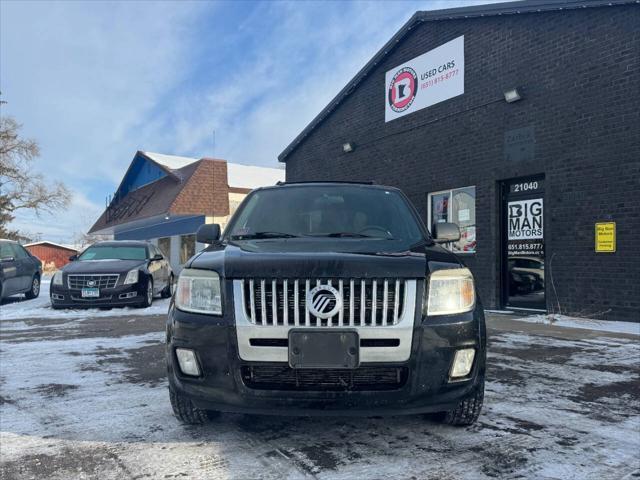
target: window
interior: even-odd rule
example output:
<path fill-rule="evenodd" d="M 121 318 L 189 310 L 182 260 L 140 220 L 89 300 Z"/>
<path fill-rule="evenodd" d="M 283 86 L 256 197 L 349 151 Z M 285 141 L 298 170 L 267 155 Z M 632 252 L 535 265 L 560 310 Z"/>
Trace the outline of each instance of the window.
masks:
<path fill-rule="evenodd" d="M 13 249 L 15 259 L 19 259 L 28 258 L 29 256 L 25 249 L 21 246 L 17 244 L 10 244 Z"/>
<path fill-rule="evenodd" d="M 450 247 L 452 251 L 460 253 L 475 253 L 476 247 L 476 237 L 475 186 L 467 187 L 432 193 L 428 194 L 429 212 L 429 217 L 428 222 L 430 231 L 433 232 L 433 226 L 438 223 L 443 223 L 447 222 L 456 224 L 460 227 L 461 237 L 459 241 L 452 243 Z"/>
<path fill-rule="evenodd" d="M 143 246 L 108 246 L 92 246 L 83 252 L 78 259 L 80 261 L 113 259 L 126 260 L 145 260 L 147 257 L 147 249 Z"/>
<path fill-rule="evenodd" d="M 195 235 L 190 235 L 180 236 L 180 265 L 185 264 L 195 253 Z"/>
<path fill-rule="evenodd" d="M 0 242 L 0 258 L 4 258 L 15 257 L 11 244 L 6 242 Z"/>
<path fill-rule="evenodd" d="M 157 244 L 158 248 L 163 255 L 167 260 L 171 260 L 171 238 L 169 237 L 165 237 L 163 238 L 159 238 Z"/>
<path fill-rule="evenodd" d="M 378 242 L 375 248 L 379 250 L 407 248 L 425 238 L 416 218 L 403 196 L 397 190 L 365 186 L 310 186 L 294 186 L 278 189 L 267 189 L 252 193 L 234 217 L 224 234 L 227 239 L 240 241 L 260 237 L 261 233 L 271 236 L 299 237 L 320 239 L 345 238 L 358 239 L 358 245 L 362 246 L 367 242 Z M 348 242 L 340 241 L 343 246 Z"/>

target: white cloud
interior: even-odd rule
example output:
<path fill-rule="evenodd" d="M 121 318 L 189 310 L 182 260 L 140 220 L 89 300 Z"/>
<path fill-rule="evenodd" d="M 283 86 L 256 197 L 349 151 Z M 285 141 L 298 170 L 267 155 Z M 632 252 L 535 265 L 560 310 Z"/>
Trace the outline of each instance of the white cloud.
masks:
<path fill-rule="evenodd" d="M 63 212 L 52 215 L 43 212 L 39 217 L 32 213 L 20 213 L 16 216 L 16 220 L 12 223 L 12 227 L 27 234 L 31 238 L 43 239 L 63 243 L 71 243 L 77 237 L 87 232 L 87 228 L 92 225 L 104 209 L 104 205 L 93 202 L 83 193 L 76 190 L 73 194 L 70 206 Z"/>
<path fill-rule="evenodd" d="M 476 3 L 487 3 L 491 1 L 441 0 L 442 1 L 383 4 L 379 2 L 361 3 L 341 3 L 339 8 L 325 9 L 322 4 L 304 4 L 306 8 L 300 8 L 300 4 L 276 3 L 246 19 L 240 27 L 241 31 L 258 30 L 265 19 L 279 18 L 279 22 L 268 32 L 264 32 L 255 51 L 243 52 L 242 59 L 234 70 L 216 78 L 202 95 L 183 99 L 182 118 L 175 132 L 175 144 L 193 153 L 200 151 L 210 154 L 212 143 L 212 130 L 216 130 L 217 156 L 241 163 L 277 166 L 277 156 L 328 103 L 403 24 L 419 9 L 449 8 Z"/>
<path fill-rule="evenodd" d="M 152 117 L 162 98 L 184 79 L 190 68 L 188 50 L 191 34 L 188 27 L 204 9 L 211 10 L 211 5 L 199 3 L 101 2 L 27 2 L 21 3 L 1 2 L 0 67 L 3 99 L 9 102 L 1 113 L 15 116 L 24 126 L 23 134 L 37 138 L 41 148 L 41 156 L 34 166 L 52 180 L 62 180 L 75 191 L 70 211 L 40 217 L 20 212 L 13 227 L 67 241 L 74 231 L 88 229 L 103 209 L 95 200 L 104 198 L 117 184 L 136 150 L 145 148 L 145 143 L 157 137 L 157 133 L 140 127 Z"/>
<path fill-rule="evenodd" d="M 416 10 L 470 5 L 469 1 L 445 0 L 407 3 L 355 3 L 267 2 L 258 4 L 189 2 L 0 2 L 0 22 L 1 84 L 6 113 L 15 115 L 25 126 L 25 134 L 38 138 L 43 152 L 37 164 L 53 180 L 63 180 L 76 192 L 70 211 L 41 219 L 21 214 L 14 225 L 65 242 L 77 230 L 87 230 L 102 210 L 102 199 L 116 187 L 137 149 L 199 157 L 213 155 L 213 130 L 217 131 L 215 156 L 241 163 L 277 166 L 276 157 Z M 230 9 L 235 9 L 235 25 L 228 23 Z"/>

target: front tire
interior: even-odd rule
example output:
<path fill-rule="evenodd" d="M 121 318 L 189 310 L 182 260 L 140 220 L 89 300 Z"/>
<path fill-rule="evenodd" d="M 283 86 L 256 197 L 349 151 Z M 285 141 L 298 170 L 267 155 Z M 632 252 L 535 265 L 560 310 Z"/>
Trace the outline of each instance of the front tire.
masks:
<path fill-rule="evenodd" d="M 146 308 L 151 306 L 153 302 L 153 281 L 151 277 L 149 277 L 147 281 L 147 284 L 146 289 L 144 293 L 144 299 L 141 305 L 142 308 Z"/>
<path fill-rule="evenodd" d="M 28 299 L 34 299 L 38 297 L 40 292 L 40 278 L 38 275 L 34 275 L 34 276 L 31 283 L 31 289 L 25 293 L 25 297 Z"/>
<path fill-rule="evenodd" d="M 456 408 L 445 413 L 443 423 L 456 426 L 468 426 L 474 424 L 478 419 L 483 405 L 484 393 L 484 380 L 483 378 L 480 384 L 474 391 L 473 394 L 461 401 Z"/>
<path fill-rule="evenodd" d="M 169 388 L 170 400 L 174 414 L 179 421 L 185 424 L 194 425 L 200 425 L 206 423 L 210 418 L 210 413 L 206 410 L 195 407 L 190 399 L 174 391 L 173 389 Z"/>
<path fill-rule="evenodd" d="M 167 286 L 163 289 L 161 294 L 162 298 L 170 298 L 173 294 L 174 282 L 174 278 L 173 274 L 169 276 L 169 280 Z"/>

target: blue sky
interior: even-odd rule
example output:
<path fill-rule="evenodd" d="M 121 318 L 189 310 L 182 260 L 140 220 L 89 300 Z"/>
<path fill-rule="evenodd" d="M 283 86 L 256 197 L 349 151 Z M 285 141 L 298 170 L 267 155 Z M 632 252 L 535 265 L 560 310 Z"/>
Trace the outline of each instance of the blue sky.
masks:
<path fill-rule="evenodd" d="M 0 2 L 0 88 L 3 100 L 2 115 L 11 115 L 24 125 L 23 134 L 40 142 L 41 154 L 34 167 L 51 180 L 63 180 L 73 192 L 73 202 L 67 211 L 40 217 L 20 212 L 13 226 L 50 240 L 68 243 L 91 226 L 103 209 L 105 197 L 115 189 L 137 149 L 194 157 L 213 156 L 239 163 L 278 167 L 276 157 L 415 11 L 490 3 L 486 0 L 427 0 L 382 2 L 150 2 Z M 215 152 L 212 138 L 216 131 Z"/>

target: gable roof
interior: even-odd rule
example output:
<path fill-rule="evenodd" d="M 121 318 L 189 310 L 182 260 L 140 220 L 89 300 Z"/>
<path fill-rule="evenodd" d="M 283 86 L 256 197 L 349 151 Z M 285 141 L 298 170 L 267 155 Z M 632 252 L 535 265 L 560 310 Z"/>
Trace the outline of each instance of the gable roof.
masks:
<path fill-rule="evenodd" d="M 90 233 L 98 232 L 108 227 L 113 227 L 137 219 L 148 218 L 167 213 L 175 200 L 202 161 L 207 160 L 198 160 L 179 169 L 173 170 L 173 174 L 167 176 L 129 192 L 117 202 L 115 197 L 88 232 Z"/>
<path fill-rule="evenodd" d="M 639 0 L 523 0 L 501 3 L 476 5 L 467 7 L 416 12 L 401 28 L 365 65 L 311 122 L 294 139 L 278 156 L 279 162 L 286 162 L 286 158 L 300 145 L 305 138 L 339 106 L 375 68 L 418 24 L 425 22 L 474 18 L 491 16 L 512 15 L 588 8 L 595 7 L 606 7 L 639 3 Z"/>
<path fill-rule="evenodd" d="M 122 193 L 122 189 L 126 182 L 130 173 L 136 164 L 138 159 L 142 159 L 155 165 L 162 171 L 178 180 L 182 180 L 180 172 L 181 169 L 198 161 L 198 159 L 187 157 L 163 154 L 152 152 L 147 152 L 138 150 L 135 154 L 115 192 L 114 197 Z M 124 192 L 125 195 L 130 192 Z"/>
<path fill-rule="evenodd" d="M 167 175 L 113 198 L 108 206 L 88 232 L 93 233 L 100 232 L 122 224 L 172 213 L 177 214 L 226 214 L 224 204 L 228 210 L 228 187 L 239 188 L 247 192 L 255 188 L 267 185 L 273 185 L 284 179 L 284 170 L 272 168 L 243 165 L 229 163 L 224 160 L 208 158 L 198 159 L 138 151 L 132 163 L 140 156 L 166 169 Z M 216 203 L 216 195 L 222 195 L 220 202 Z M 203 190 L 202 184 L 213 187 Z M 214 176 L 216 171 L 221 173 L 221 177 Z M 130 165 L 125 178 L 131 169 Z M 214 212 L 214 204 L 218 210 Z"/>
<path fill-rule="evenodd" d="M 179 169 L 198 161 L 198 159 L 189 157 L 170 155 L 151 152 L 146 152 L 140 151 L 139 153 L 155 163 L 171 172 Z"/>
<path fill-rule="evenodd" d="M 47 245 L 71 251 L 77 252 L 79 250 L 73 246 L 65 245 L 49 241 L 37 241 L 35 242 L 28 243 L 23 245 L 23 247 L 27 247 L 43 245 Z"/>

